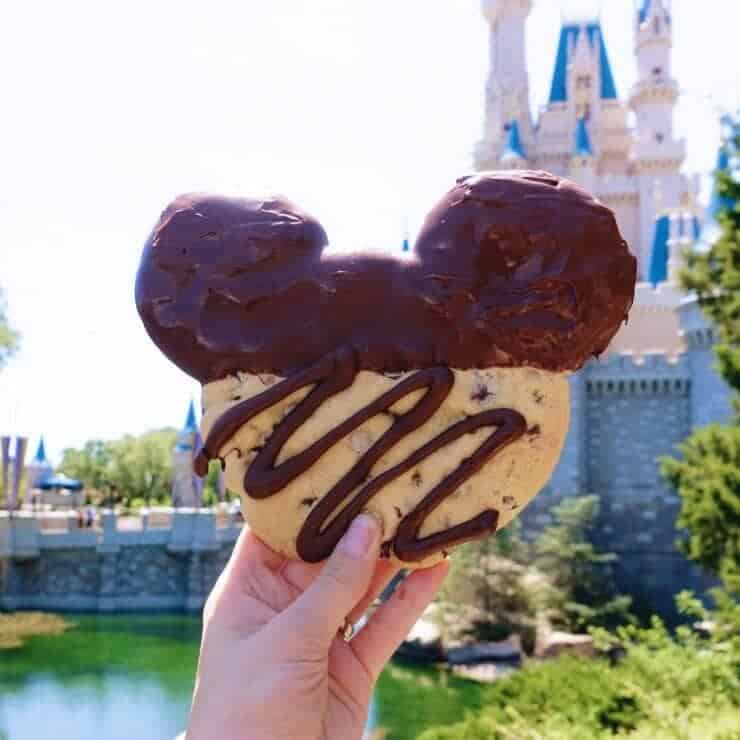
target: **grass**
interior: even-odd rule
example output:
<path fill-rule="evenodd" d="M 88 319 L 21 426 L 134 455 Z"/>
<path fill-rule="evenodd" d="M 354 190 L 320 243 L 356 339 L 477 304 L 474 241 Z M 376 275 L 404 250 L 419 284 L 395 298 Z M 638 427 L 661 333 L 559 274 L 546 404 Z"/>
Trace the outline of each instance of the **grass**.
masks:
<path fill-rule="evenodd" d="M 379 735 L 387 740 L 414 740 L 427 728 L 455 723 L 465 719 L 467 712 L 478 712 L 482 706 L 482 697 L 485 687 L 478 683 L 457 677 L 447 672 L 428 668 L 407 667 L 401 664 L 391 663 L 382 674 L 377 685 L 375 695 L 375 723 L 379 730 Z"/>

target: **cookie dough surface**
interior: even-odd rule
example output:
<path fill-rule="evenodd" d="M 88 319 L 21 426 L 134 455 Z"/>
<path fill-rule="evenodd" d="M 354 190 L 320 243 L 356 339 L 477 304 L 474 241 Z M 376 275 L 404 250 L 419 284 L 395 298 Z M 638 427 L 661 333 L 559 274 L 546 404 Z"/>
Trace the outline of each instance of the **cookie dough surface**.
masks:
<path fill-rule="evenodd" d="M 506 408 L 518 411 L 527 420 L 527 434 L 496 453 L 483 467 L 427 517 L 419 534 L 423 537 L 465 522 L 488 508 L 499 511 L 499 529 L 509 523 L 547 482 L 562 450 L 568 428 L 569 390 L 567 375 L 530 368 L 493 368 L 484 370 L 454 370 L 455 381 L 451 392 L 432 418 L 393 447 L 372 468 L 370 480 L 406 459 L 409 455 L 459 421 L 487 410 Z M 400 400 L 390 410 L 367 421 L 325 453 L 313 466 L 274 495 L 257 501 L 245 493 L 243 482 L 247 468 L 278 423 L 312 390 L 306 387 L 251 419 L 218 451 L 225 464 L 226 487 L 242 496 L 242 510 L 251 529 L 271 547 L 289 557 L 297 558 L 296 538 L 311 509 L 349 471 L 394 421 L 393 415 L 408 412 L 425 392 L 417 391 Z M 384 487 L 368 502 L 366 509 L 383 520 L 383 541 L 392 540 L 400 520 L 415 508 L 428 493 L 486 440 L 493 429 L 483 428 L 457 439 Z M 391 375 L 362 370 L 351 387 L 329 398 L 289 439 L 278 456 L 277 465 L 290 458 L 402 381 L 410 373 Z M 283 380 L 279 376 L 242 373 L 204 385 L 201 431 L 204 439 L 218 417 L 231 407 Z M 416 563 L 402 563 L 406 567 L 425 567 L 441 560 L 441 552 Z"/>

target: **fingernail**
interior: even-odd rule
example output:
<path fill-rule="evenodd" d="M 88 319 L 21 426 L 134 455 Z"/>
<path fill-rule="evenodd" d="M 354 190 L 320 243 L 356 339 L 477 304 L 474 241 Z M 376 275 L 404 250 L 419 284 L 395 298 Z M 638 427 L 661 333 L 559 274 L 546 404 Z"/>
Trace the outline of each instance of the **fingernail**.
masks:
<path fill-rule="evenodd" d="M 368 514 L 360 514 L 353 521 L 348 531 L 344 536 L 340 544 L 341 549 L 348 555 L 354 558 L 359 559 L 365 556 L 378 537 L 380 528 L 379 523 L 374 517 Z"/>

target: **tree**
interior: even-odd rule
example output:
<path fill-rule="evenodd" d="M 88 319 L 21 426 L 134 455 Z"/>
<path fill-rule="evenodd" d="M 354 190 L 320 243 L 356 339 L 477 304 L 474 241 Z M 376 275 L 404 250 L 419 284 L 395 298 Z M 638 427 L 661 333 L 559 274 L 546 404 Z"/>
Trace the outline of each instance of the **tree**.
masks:
<path fill-rule="evenodd" d="M 111 443 L 100 440 L 90 440 L 80 449 L 69 448 L 64 450 L 60 470 L 65 475 L 82 481 L 87 489 L 102 495 L 105 500 L 109 500 L 113 495 L 115 489 L 112 472 L 112 458 Z"/>
<path fill-rule="evenodd" d="M 520 537 L 520 523 L 516 521 L 493 537 L 464 545 L 453 553 L 449 574 L 438 598 L 434 618 L 445 639 L 468 639 L 485 640 L 502 639 L 513 633 L 520 634 L 526 649 L 533 647 L 538 624 L 548 624 L 580 633 L 590 626 L 611 626 L 632 622 L 630 597 L 614 595 L 609 564 L 616 558 L 613 554 L 599 552 L 590 540 L 598 514 L 598 499 L 594 496 L 568 498 L 552 509 L 552 524 L 544 528 L 532 546 Z"/>
<path fill-rule="evenodd" d="M 129 507 L 136 498 L 147 503 L 166 501 L 169 496 L 172 477 L 172 452 L 177 436 L 176 429 L 164 429 L 146 433 L 137 437 L 127 435 L 118 440 L 110 441 L 95 440 L 87 442 L 81 450 L 65 449 L 60 469 L 64 474 L 83 480 L 86 486 L 100 493 L 107 504 L 122 504 Z"/>
<path fill-rule="evenodd" d="M 7 316 L 7 308 L 3 296 L 2 290 L 0 290 L 0 369 L 2 368 L 18 346 L 19 337 L 18 333 L 11 328 Z"/>
<path fill-rule="evenodd" d="M 552 510 L 552 523 L 544 529 L 535 544 L 535 564 L 540 571 L 546 574 L 552 586 L 547 597 L 547 616 L 554 625 L 579 633 L 592 625 L 610 627 L 633 621 L 630 613 L 631 597 L 615 595 L 610 565 L 616 558 L 615 554 L 599 552 L 590 539 L 599 513 L 599 504 L 597 496 L 567 497 Z"/>
<path fill-rule="evenodd" d="M 686 254 L 687 266 L 681 276 L 683 287 L 696 293 L 700 306 L 719 331 L 720 341 L 715 347 L 720 373 L 734 391 L 740 390 L 740 184 L 736 170 L 716 173 L 718 193 L 723 208 L 719 216 L 721 235 L 707 252 L 691 251 Z M 740 149 L 740 123 L 734 120 L 731 124 L 733 136 L 725 146 L 731 151 L 727 153 L 734 157 Z"/>
<path fill-rule="evenodd" d="M 478 542 L 467 543 L 455 551 L 451 557 L 450 572 L 438 597 L 433 617 L 446 641 L 475 640 L 501 640 L 513 633 L 521 635 L 526 650 L 534 647 L 537 614 L 543 593 L 549 586 L 545 577 L 527 565 L 530 558 L 530 547 L 520 537 L 521 526 L 518 520 L 495 535 Z"/>
<path fill-rule="evenodd" d="M 712 425 L 695 431 L 680 448 L 681 459 L 666 458 L 662 462 L 662 473 L 678 492 L 681 498 L 681 509 L 676 523 L 688 533 L 679 543 L 687 555 L 721 577 L 728 588 L 735 593 L 740 593 L 740 418 L 737 413 L 728 425 Z M 740 184 L 735 172 L 718 172 L 717 188 L 725 209 L 720 215 L 721 235 L 706 253 L 694 251 L 687 256 L 687 267 L 681 277 L 685 288 L 696 292 L 701 307 L 718 331 L 719 341 L 715 348 L 719 372 L 735 394 L 740 390 Z M 740 125 L 735 120 L 732 124 L 733 136 L 727 145 L 735 157 L 740 145 Z"/>
<path fill-rule="evenodd" d="M 165 502 L 169 496 L 173 473 L 172 462 L 172 452 L 178 433 L 172 428 L 147 433 L 138 437 L 128 435 L 111 444 L 113 481 L 120 500 L 128 507 L 134 499 L 144 500 L 149 506 L 152 502 Z"/>

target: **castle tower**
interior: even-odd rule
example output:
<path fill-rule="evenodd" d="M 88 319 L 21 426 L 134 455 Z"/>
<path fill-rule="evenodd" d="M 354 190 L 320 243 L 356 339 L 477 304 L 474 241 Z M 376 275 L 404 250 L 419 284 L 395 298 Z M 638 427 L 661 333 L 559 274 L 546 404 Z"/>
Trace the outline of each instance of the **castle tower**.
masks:
<path fill-rule="evenodd" d="M 482 0 L 482 9 L 490 27 L 490 68 L 486 91 L 484 134 L 476 149 L 474 166 L 479 170 L 499 168 L 502 155 L 507 151 L 512 126 L 520 140 L 520 152 L 531 151 L 533 144 L 533 134 L 529 101 L 529 85 L 525 54 L 525 30 L 526 20 L 531 10 L 531 0 Z"/>
<path fill-rule="evenodd" d="M 655 199 L 657 186 L 661 192 L 665 208 L 676 208 L 686 204 L 688 190 L 686 180 L 679 172 L 685 158 L 685 141 L 674 139 L 673 114 L 679 93 L 678 84 L 672 77 L 671 64 L 672 34 L 672 16 L 667 0 L 642 0 L 635 16 L 635 50 L 639 78 L 630 92 L 629 104 L 636 117 L 636 136 L 634 144 L 634 157 L 638 173 L 640 210 L 639 217 L 640 247 L 638 257 L 641 277 L 646 277 L 649 271 L 650 249 L 653 239 L 657 209 Z"/>
<path fill-rule="evenodd" d="M 25 469 L 26 477 L 27 495 L 53 474 L 53 469 L 46 455 L 43 436 L 41 435 L 35 456 L 30 460 Z M 31 500 L 29 495 L 27 500 Z"/>
<path fill-rule="evenodd" d="M 186 420 L 173 451 L 173 471 L 172 498 L 174 507 L 196 507 L 200 505 L 200 487 L 193 470 L 193 459 L 200 439 L 194 404 L 191 400 L 188 410 Z"/>
<path fill-rule="evenodd" d="M 585 117 L 580 117 L 577 122 L 574 140 L 574 149 L 570 164 L 570 177 L 587 191 L 592 193 L 596 191 L 597 186 L 596 171 L 596 159 L 588 129 L 588 124 Z"/>

